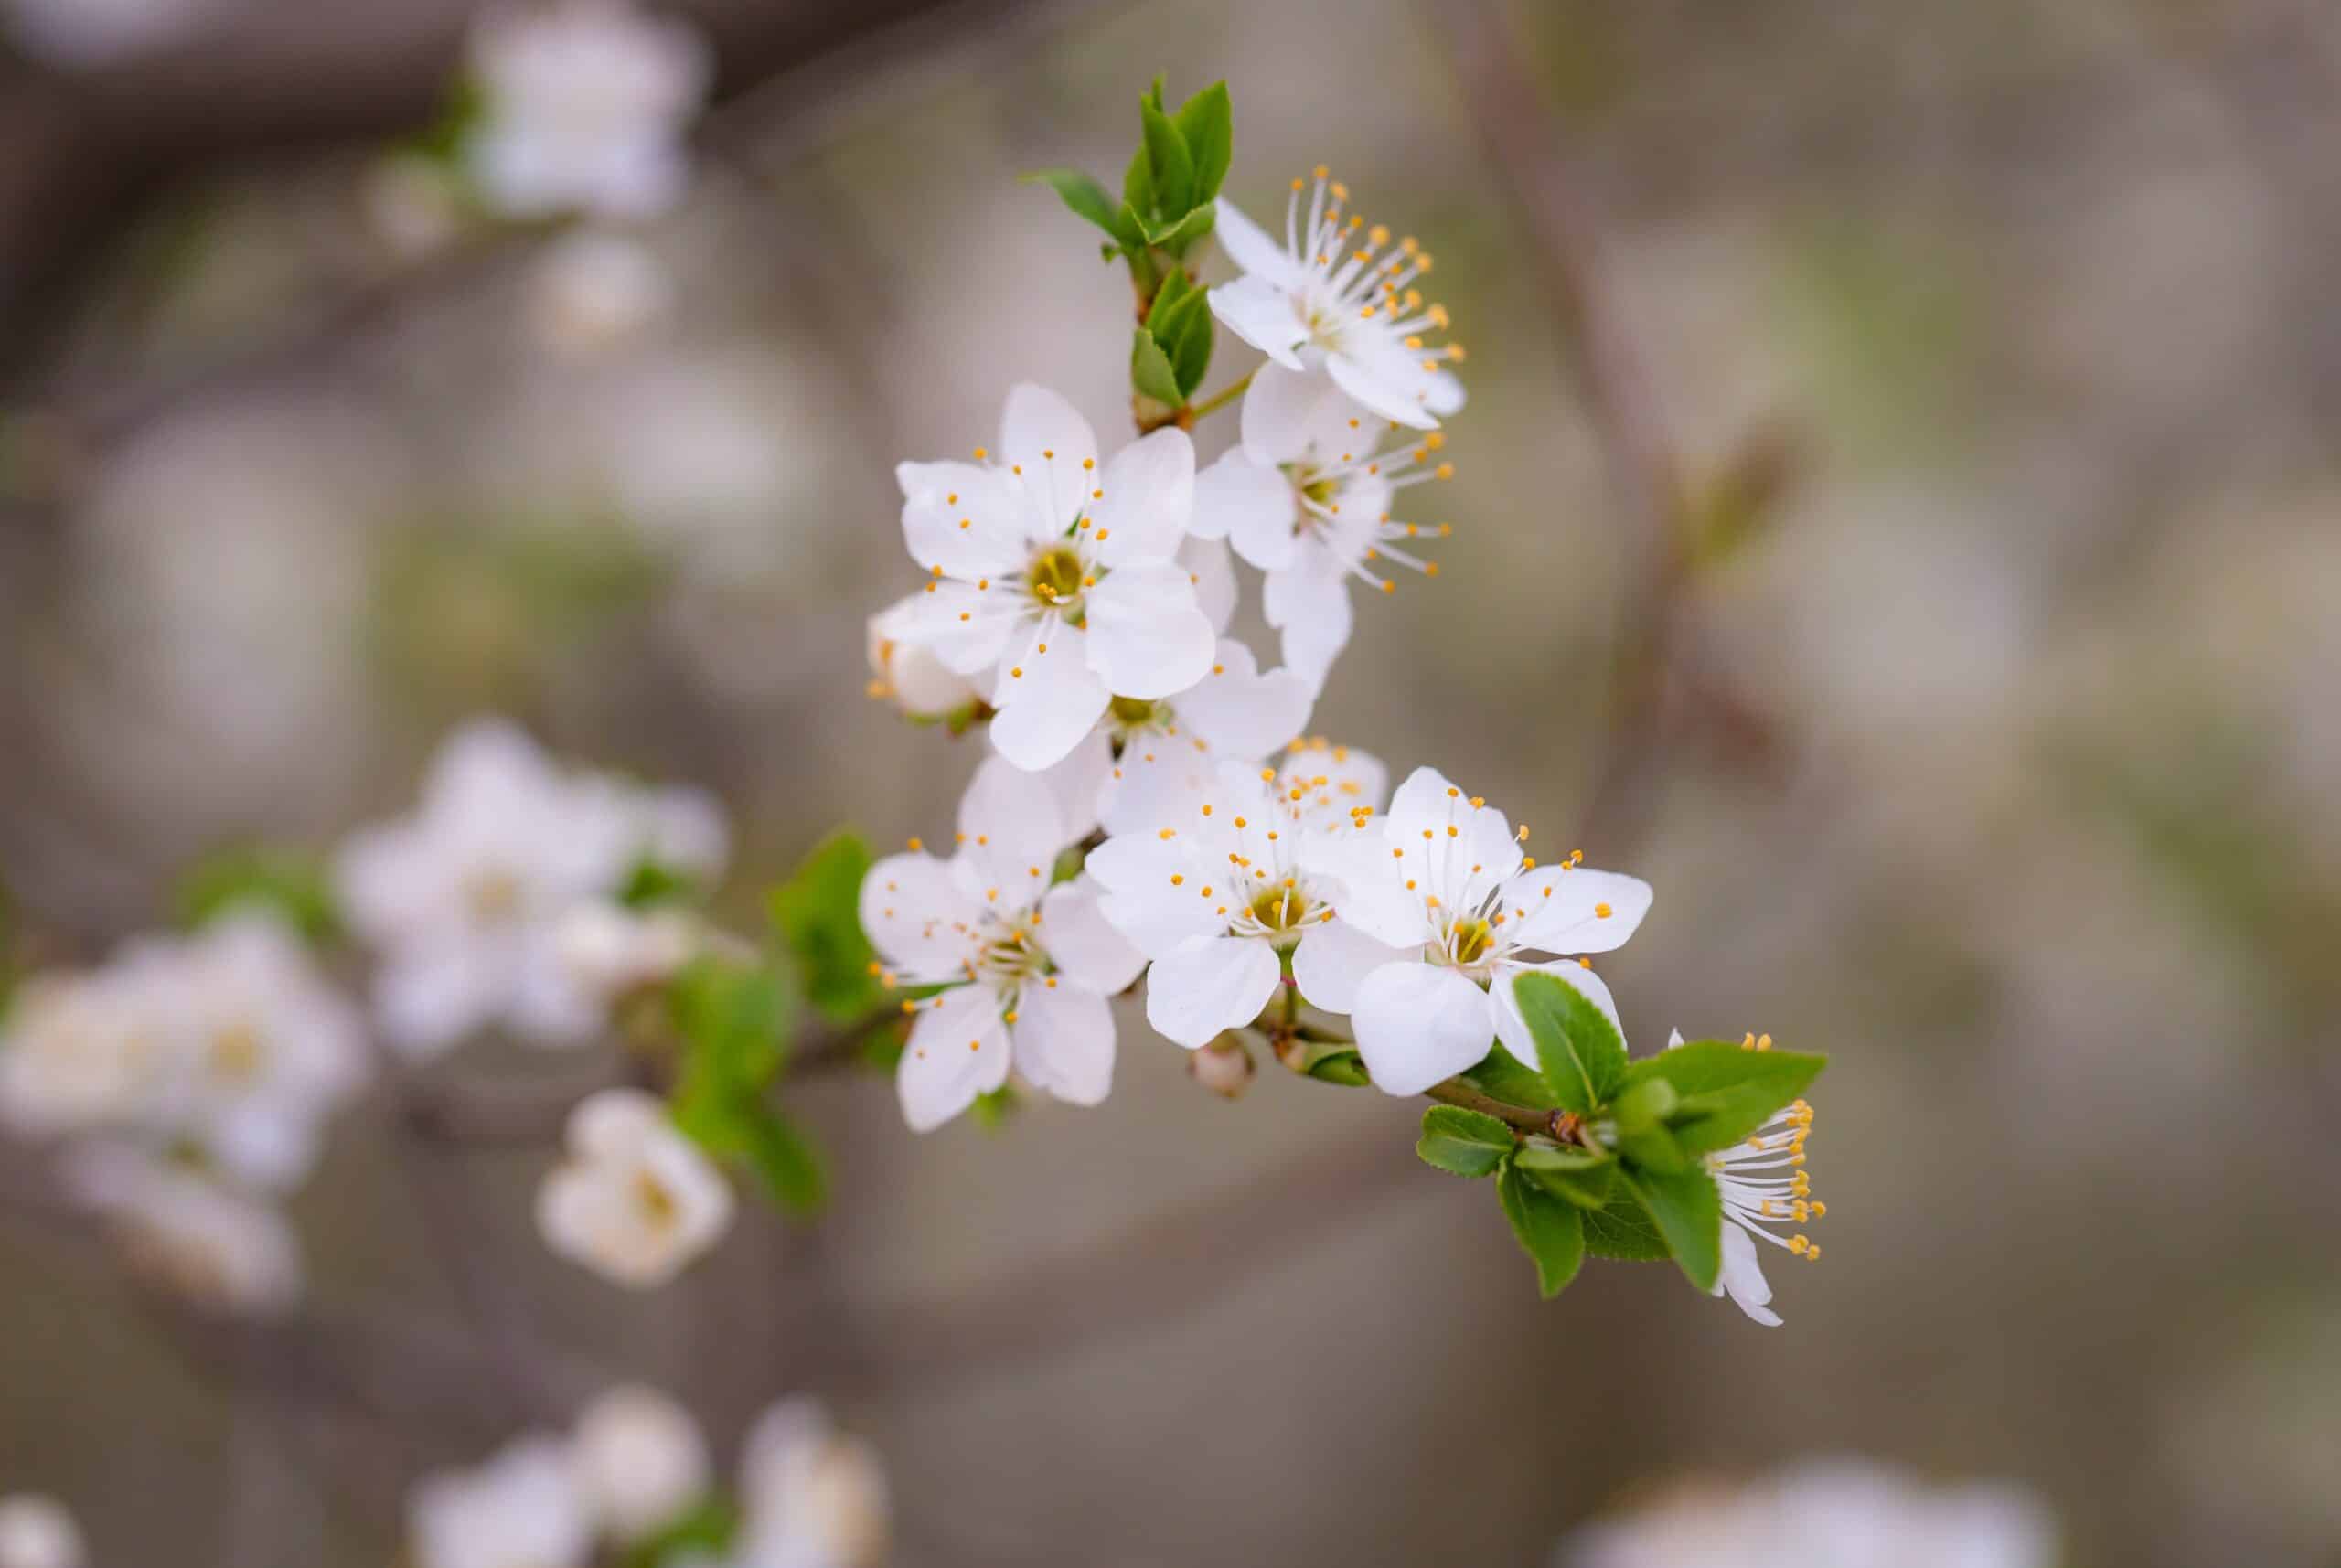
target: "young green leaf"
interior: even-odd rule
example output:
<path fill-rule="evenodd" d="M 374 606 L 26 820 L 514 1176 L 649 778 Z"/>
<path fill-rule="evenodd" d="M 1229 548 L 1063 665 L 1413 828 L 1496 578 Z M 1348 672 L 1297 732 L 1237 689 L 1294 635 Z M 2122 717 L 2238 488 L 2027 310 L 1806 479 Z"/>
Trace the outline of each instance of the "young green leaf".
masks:
<path fill-rule="evenodd" d="M 1727 1040 L 1693 1041 L 1632 1063 L 1626 1073 L 1630 1085 L 1665 1083 L 1679 1099 L 1669 1122 L 1678 1145 L 1688 1152 L 1704 1152 L 1733 1147 L 1753 1134 L 1772 1114 L 1798 1098 L 1825 1065 L 1826 1058 L 1818 1054 L 1750 1050 Z"/>
<path fill-rule="evenodd" d="M 1109 236 L 1118 249 L 1128 250 L 1141 249 L 1145 242 L 1141 229 L 1113 199 L 1097 181 L 1079 170 L 1052 168 L 1021 176 L 1022 182 L 1045 184 L 1056 192 L 1066 208 Z"/>
<path fill-rule="evenodd" d="M 1553 975 L 1529 971 L 1514 979 L 1514 996 L 1536 1045 L 1544 1077 L 1563 1108 L 1586 1116 L 1608 1104 L 1624 1076 L 1627 1053 L 1615 1024 L 1581 992 Z"/>
<path fill-rule="evenodd" d="M 1204 296 L 1199 293 L 1190 296 L 1196 307 L 1186 311 L 1175 325 L 1176 339 L 1164 345 L 1183 397 L 1191 398 L 1204 381 L 1212 357 L 1214 340 L 1213 318 Z"/>
<path fill-rule="evenodd" d="M 1713 1178 L 1702 1168 L 1666 1174 L 1627 1168 L 1624 1178 L 1667 1244 L 1684 1275 L 1702 1291 L 1712 1289 L 1720 1267 L 1721 1200 Z"/>
<path fill-rule="evenodd" d="M 1350 1087 L 1371 1086 L 1371 1080 L 1360 1052 L 1351 1048 L 1316 1051 L 1305 1069 L 1306 1074 L 1317 1080 Z"/>
<path fill-rule="evenodd" d="M 1533 1109 L 1548 1111 L 1562 1108 L 1559 1101 L 1540 1072 L 1519 1062 L 1508 1050 L 1498 1045 L 1481 1061 L 1458 1077 L 1466 1086 L 1496 1101 Z"/>
<path fill-rule="evenodd" d="M 1131 364 L 1131 382 L 1139 393 L 1171 409 L 1179 408 L 1183 401 L 1172 366 L 1161 347 L 1143 326 L 1134 333 Z"/>
<path fill-rule="evenodd" d="M 199 928 L 238 909 L 257 910 L 274 915 L 312 944 L 330 941 L 338 930 L 338 915 L 330 879 L 323 863 L 299 853 L 264 848 L 223 850 L 201 860 L 182 878 L 175 896 L 178 917 L 187 928 Z"/>
<path fill-rule="evenodd" d="M 1675 1107 L 1678 1099 L 1673 1086 L 1662 1079 L 1651 1079 L 1630 1084 L 1617 1098 L 1612 1109 L 1620 1130 L 1637 1130 L 1660 1125 Z"/>
<path fill-rule="evenodd" d="M 1199 205 L 1212 201 L 1217 195 L 1232 157 L 1232 106 L 1224 81 L 1214 83 L 1192 95 L 1177 111 L 1172 122 L 1187 146 L 1192 164 L 1192 202 Z"/>
<path fill-rule="evenodd" d="M 1152 165 L 1148 147 L 1141 141 L 1126 168 L 1122 190 L 1122 218 L 1143 237 L 1146 222 L 1158 209 Z"/>
<path fill-rule="evenodd" d="M 1618 1261 L 1662 1261 L 1672 1256 L 1668 1244 L 1652 1217 L 1627 1186 L 1617 1182 L 1612 1188 L 1609 1202 L 1583 1215 L 1587 1250 L 1597 1256 Z"/>
<path fill-rule="evenodd" d="M 882 982 L 871 971 L 875 955 L 859 923 L 860 887 L 872 861 L 867 844 L 851 832 L 839 832 L 814 847 L 788 880 L 774 890 L 770 897 L 771 914 L 786 947 L 797 958 L 807 998 L 826 1017 L 838 1023 L 850 1022 L 887 998 Z"/>
<path fill-rule="evenodd" d="M 1518 1241 L 1537 1266 L 1541 1296 L 1549 1300 L 1571 1283 L 1582 1264 L 1587 1245 L 1579 1209 L 1550 1193 L 1517 1169 L 1506 1168 L 1498 1179 L 1499 1200 Z"/>
<path fill-rule="evenodd" d="M 827 1170 L 818 1150 L 791 1121 L 758 1104 L 740 1119 L 744 1144 L 740 1155 L 759 1174 L 775 1201 L 784 1209 L 801 1214 L 816 1211 L 826 1201 Z"/>
<path fill-rule="evenodd" d="M 732 1504 L 719 1499 L 709 1499 L 655 1530 L 651 1534 L 629 1546 L 618 1560 L 623 1568 L 661 1568 L 671 1562 L 677 1563 L 725 1555 L 733 1545 L 740 1524 Z"/>
<path fill-rule="evenodd" d="M 1513 1157 L 1513 1166 L 1548 1189 L 1582 1208 L 1598 1211 L 1609 1203 L 1615 1189 L 1616 1162 L 1608 1156 L 1583 1149 L 1563 1148 L 1532 1141 L 1520 1147 Z"/>
<path fill-rule="evenodd" d="M 1511 1129 L 1499 1118 L 1466 1108 L 1439 1104 L 1426 1110 L 1416 1152 L 1423 1162 L 1452 1174 L 1477 1179 L 1494 1174 L 1515 1147 Z"/>
<path fill-rule="evenodd" d="M 1159 247 L 1177 257 L 1183 257 L 1194 242 L 1210 233 L 1215 225 L 1216 210 L 1214 206 L 1207 205 L 1195 208 L 1176 219 L 1166 219 L 1160 225 L 1149 226 L 1146 231 L 1149 243 Z"/>
<path fill-rule="evenodd" d="M 1151 171 L 1155 210 L 1167 219 L 1183 218 L 1193 205 L 1193 161 L 1182 135 L 1156 102 L 1142 101 L 1140 105 L 1146 154 Z"/>

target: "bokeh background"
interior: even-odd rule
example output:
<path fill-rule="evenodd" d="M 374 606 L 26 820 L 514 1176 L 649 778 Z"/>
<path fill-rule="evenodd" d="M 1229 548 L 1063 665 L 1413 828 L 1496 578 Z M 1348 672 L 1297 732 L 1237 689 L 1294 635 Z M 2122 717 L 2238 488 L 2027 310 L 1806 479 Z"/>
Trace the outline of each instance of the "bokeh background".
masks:
<path fill-rule="evenodd" d="M 69 1499 L 111 1563 L 382 1563 L 395 1552 L 400 1488 L 422 1467 L 474 1458 L 536 1413 L 476 1359 L 481 1336 L 525 1339 L 574 1391 L 623 1373 L 677 1389 L 728 1436 L 778 1392 L 822 1392 L 889 1457 L 904 1563 L 1537 1563 L 1568 1529 L 1663 1478 L 1844 1450 L 2033 1487 L 2058 1511 L 2073 1564 L 2341 1563 L 2341 13 L 2310 0 L 1562 1 L 1487 7 L 1397 0 L 694 4 L 720 61 L 690 199 L 647 235 L 678 286 L 654 328 L 584 353 L 543 319 L 541 236 L 472 236 L 418 258 L 386 239 L 369 176 L 431 116 L 461 53 L 464 5 L 219 0 L 154 48 L 71 69 L 23 45 L 45 0 L 0 0 L 25 52 L 0 66 L 0 860 L 28 950 L 81 959 L 165 917 L 174 877 L 212 848 L 254 837 L 316 848 L 402 800 L 447 724 L 496 709 L 569 755 L 719 790 L 743 841 L 724 907 L 753 923 L 762 888 L 839 820 L 887 840 L 941 830 L 977 754 L 864 699 L 863 616 L 909 587 L 890 467 L 987 440 L 1010 382 L 1044 380 L 1115 428 L 1126 402 L 1127 288 L 1026 168 L 1119 169 L 1146 80 L 1232 85 L 1237 201 L 1272 208 L 1290 174 L 1329 161 L 1374 216 L 1427 238 L 1470 360 L 1440 577 L 1369 604 L 1311 727 L 1454 777 L 1661 894 L 1643 933 L 1606 967 L 1636 1042 L 1754 1029 L 1832 1054 L 1812 1146 L 1826 1260 L 1772 1268 L 1787 1327 L 1765 1331 L 1656 1266 L 1598 1266 L 1545 1307 L 1491 1203 L 1416 1165 L 1409 1108 L 1266 1070 L 1240 1104 L 1205 1095 L 1131 1009 L 1112 1100 L 913 1138 L 880 1083 L 825 1083 L 805 1103 L 837 1161 L 839 1203 L 809 1230 L 757 1211 L 678 1289 L 636 1299 L 550 1258 L 529 1225 L 544 1147 L 412 1154 L 379 1115 L 353 1115 L 295 1208 L 314 1268 L 315 1321 L 282 1341 L 159 1322 L 69 1226 L 0 1226 L 0 1482 Z M 1622 475 L 1539 194 L 1551 174 L 1598 232 L 1594 304 L 1646 374 L 1634 420 L 1692 499 L 1693 548 L 1668 571 Z M 436 1242 L 418 1180 L 474 1216 L 500 1283 L 472 1290 Z M 608 1069 L 483 1048 L 454 1070 L 500 1083 Z M 1224 338 L 1213 386 L 1252 360 Z"/>

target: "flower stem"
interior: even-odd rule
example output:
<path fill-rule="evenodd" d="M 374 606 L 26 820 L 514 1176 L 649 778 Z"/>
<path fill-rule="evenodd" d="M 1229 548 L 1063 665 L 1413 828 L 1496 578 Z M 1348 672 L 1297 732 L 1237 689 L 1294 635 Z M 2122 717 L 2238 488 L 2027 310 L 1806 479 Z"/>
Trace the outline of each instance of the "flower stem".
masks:
<path fill-rule="evenodd" d="M 1248 389 L 1256 372 L 1247 373 L 1203 401 L 1192 405 L 1189 411 L 1193 419 L 1199 420 L 1239 398 Z"/>
<path fill-rule="evenodd" d="M 1499 1101 L 1466 1087 L 1458 1079 L 1448 1079 L 1434 1085 L 1425 1093 L 1427 1098 L 1497 1117 L 1513 1127 L 1531 1132 L 1548 1133 L 1552 1131 L 1553 1113 Z"/>

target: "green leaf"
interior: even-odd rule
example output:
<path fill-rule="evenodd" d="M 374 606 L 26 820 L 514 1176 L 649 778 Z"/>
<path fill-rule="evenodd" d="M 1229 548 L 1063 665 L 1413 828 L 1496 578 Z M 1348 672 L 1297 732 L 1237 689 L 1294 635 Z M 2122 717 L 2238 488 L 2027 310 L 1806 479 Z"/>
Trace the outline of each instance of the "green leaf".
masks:
<path fill-rule="evenodd" d="M 1511 1128 L 1497 1117 L 1467 1108 L 1440 1104 L 1426 1110 L 1416 1150 L 1423 1162 L 1452 1174 L 1473 1179 L 1494 1174 L 1515 1147 Z"/>
<path fill-rule="evenodd" d="M 617 891 L 617 901 L 627 908 L 639 910 L 691 901 L 697 892 L 696 880 L 687 873 L 647 856 L 636 860 Z"/>
<path fill-rule="evenodd" d="M 1215 226 L 1216 211 L 1214 205 L 1196 208 L 1174 220 L 1166 218 L 1160 224 L 1147 227 L 1148 242 L 1182 258 L 1194 242 L 1211 232 Z"/>
<path fill-rule="evenodd" d="M 696 1137 L 705 1131 L 710 1147 L 724 1153 L 743 1153 L 736 1123 L 739 1103 L 755 1100 L 784 1066 L 796 1001 L 781 973 L 768 966 L 747 967 L 703 957 L 684 968 L 668 990 L 670 1018 L 686 1051 L 675 1096 L 676 1118 Z"/>
<path fill-rule="evenodd" d="M 1132 250 L 1139 248 L 1145 243 L 1140 227 L 1114 200 L 1097 181 L 1080 170 L 1053 169 L 1029 173 L 1020 177 L 1025 183 L 1045 184 L 1056 192 L 1066 208 L 1109 236 L 1118 249 Z"/>
<path fill-rule="evenodd" d="M 1207 371 L 1213 347 L 1213 319 L 1205 293 L 1187 287 L 1164 304 L 1160 295 L 1147 329 L 1170 362 L 1181 403 L 1200 386 Z M 1183 283 L 1183 274 L 1174 270 L 1164 282 L 1162 295 L 1171 294 L 1173 281 Z"/>
<path fill-rule="evenodd" d="M 1714 1179 L 1704 1168 L 1667 1174 L 1628 1168 L 1624 1176 L 1687 1278 L 1701 1291 L 1712 1290 L 1720 1268 L 1721 1200 Z"/>
<path fill-rule="evenodd" d="M 1507 1168 L 1498 1179 L 1499 1200 L 1518 1241 L 1537 1266 L 1541 1295 L 1547 1300 L 1560 1293 L 1575 1277 L 1583 1261 L 1587 1242 L 1578 1209 L 1547 1191 L 1519 1171 Z"/>
<path fill-rule="evenodd" d="M 1124 176 L 1122 219 L 1143 237 L 1146 219 L 1156 211 L 1157 200 L 1151 163 L 1147 146 L 1142 143 L 1134 152 Z"/>
<path fill-rule="evenodd" d="M 1619 1095 L 1612 1108 L 1619 1128 L 1637 1130 L 1660 1125 L 1676 1106 L 1677 1096 L 1673 1086 L 1662 1079 L 1650 1079 L 1630 1085 Z"/>
<path fill-rule="evenodd" d="M 745 1146 L 741 1152 L 743 1158 L 761 1177 L 774 1199 L 786 1210 L 804 1214 L 818 1210 L 827 1199 L 826 1167 L 817 1148 L 795 1125 L 777 1113 L 757 1105 L 741 1122 Z"/>
<path fill-rule="evenodd" d="M 1530 971 L 1514 979 L 1514 996 L 1535 1042 L 1544 1076 L 1562 1108 L 1587 1116 L 1604 1106 L 1619 1087 L 1626 1071 L 1626 1049 L 1614 1023 L 1585 995 L 1554 975 Z"/>
<path fill-rule="evenodd" d="M 1605 1155 L 1584 1149 L 1563 1148 L 1533 1140 L 1522 1146 L 1513 1156 L 1513 1166 L 1552 1192 L 1582 1208 L 1598 1211 L 1610 1201 L 1615 1189 L 1616 1162 Z"/>
<path fill-rule="evenodd" d="M 1172 366 L 1161 348 L 1143 326 L 1134 333 L 1131 364 L 1131 383 L 1139 393 L 1171 409 L 1179 408 L 1183 401 Z"/>
<path fill-rule="evenodd" d="M 190 929 L 199 928 L 236 910 L 256 908 L 276 915 L 311 944 L 329 941 L 338 931 L 338 917 L 328 869 L 314 858 L 286 850 L 252 847 L 219 851 L 201 860 L 182 877 L 174 900 L 179 922 Z"/>
<path fill-rule="evenodd" d="M 1726 1040 L 1693 1041 L 1631 1063 L 1626 1075 L 1629 1085 L 1664 1083 L 1679 1097 L 1669 1125 L 1679 1146 L 1689 1152 L 1704 1152 L 1728 1147 L 1746 1139 L 1774 1114 L 1801 1095 L 1827 1063 L 1824 1055 L 1751 1049 Z"/>
<path fill-rule="evenodd" d="M 859 891 L 873 860 L 868 847 L 857 835 L 841 830 L 814 847 L 789 879 L 770 894 L 770 913 L 785 944 L 799 962 L 806 998 L 826 1018 L 839 1023 L 854 1021 L 887 998 L 882 981 L 872 971 L 874 954 L 860 924 Z"/>
<path fill-rule="evenodd" d="M 624 1568 L 661 1568 L 671 1560 L 679 1563 L 700 1556 L 720 1556 L 728 1552 L 737 1537 L 739 1522 L 735 1510 L 721 1499 L 711 1498 L 699 1503 L 627 1548 L 619 1560 Z"/>
<path fill-rule="evenodd" d="M 1183 218 L 1194 204 L 1194 164 L 1182 134 L 1154 101 L 1142 101 L 1140 105 L 1146 156 L 1150 166 L 1155 209 L 1166 218 Z"/>
<path fill-rule="evenodd" d="M 1642 1168 L 1663 1173 L 1675 1173 L 1692 1169 L 1692 1161 L 1667 1127 L 1654 1123 L 1647 1123 L 1630 1127 L 1619 1125 L 1617 1134 L 1619 1153 L 1630 1162 Z"/>
<path fill-rule="evenodd" d="M 1362 1054 L 1354 1050 L 1337 1050 L 1317 1053 L 1305 1068 L 1306 1074 L 1320 1081 L 1352 1087 L 1371 1086 L 1371 1078 L 1363 1061 Z"/>
<path fill-rule="evenodd" d="M 1224 81 L 1213 83 L 1187 99 L 1171 120 L 1189 151 L 1192 165 L 1192 203 L 1209 203 L 1218 193 L 1232 156 L 1232 105 Z"/>
<path fill-rule="evenodd" d="M 1630 1189 L 1613 1185 L 1611 1200 L 1600 1210 L 1588 1211 L 1583 1216 L 1587 1248 L 1594 1255 L 1618 1261 L 1662 1261 L 1673 1255 L 1655 1221 Z"/>
<path fill-rule="evenodd" d="M 1459 1076 L 1460 1083 L 1480 1093 L 1505 1104 L 1548 1111 L 1561 1108 L 1560 1102 L 1539 1072 L 1519 1062 L 1506 1049 L 1497 1045 L 1480 1063 Z"/>

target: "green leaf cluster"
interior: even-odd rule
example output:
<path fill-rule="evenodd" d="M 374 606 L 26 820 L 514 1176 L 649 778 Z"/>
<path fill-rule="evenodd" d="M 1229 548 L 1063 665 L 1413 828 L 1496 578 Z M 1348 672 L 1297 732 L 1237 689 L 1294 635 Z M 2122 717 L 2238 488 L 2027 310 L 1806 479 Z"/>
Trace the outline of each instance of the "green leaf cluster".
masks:
<path fill-rule="evenodd" d="M 802 1132 L 773 1104 L 772 1092 L 786 1064 L 800 1001 L 789 971 L 780 965 L 739 962 L 711 955 L 698 958 L 673 980 L 668 994 L 670 1023 L 683 1051 L 670 1104 L 677 1126 L 716 1157 L 756 1174 L 780 1206 L 801 1213 L 818 1207 L 826 1196 L 826 1176 L 821 1157 Z"/>
<path fill-rule="evenodd" d="M 254 846 L 223 849 L 202 859 L 182 876 L 174 896 L 174 912 L 180 925 L 197 930 L 234 911 L 256 908 L 275 915 L 312 945 L 332 941 L 339 931 L 339 920 L 328 869 L 318 859 L 293 850 Z"/>
<path fill-rule="evenodd" d="M 1672 1258 L 1698 1289 L 1713 1289 L 1721 1263 L 1722 1200 L 1704 1157 L 1740 1143 L 1802 1093 L 1825 1064 L 1821 1055 L 1750 1049 L 1721 1040 L 1692 1042 L 1639 1061 L 1630 1061 L 1617 1027 L 1586 995 L 1553 976 L 1531 973 L 1514 979 L 1514 995 L 1536 1047 L 1539 1066 L 1533 1073 L 1499 1049 L 1460 1079 L 1468 1088 L 1504 1105 L 1547 1112 L 1544 1130 L 1524 1130 L 1494 1115 L 1444 1104 L 1427 1110 L 1416 1152 L 1426 1163 L 1458 1176 L 1496 1179 L 1500 1204 L 1520 1243 L 1535 1264 L 1543 1295 L 1554 1296 L 1575 1277 L 1586 1254 L 1635 1261 Z"/>
<path fill-rule="evenodd" d="M 871 969 L 875 955 L 861 928 L 859 913 L 860 888 L 874 859 L 866 842 L 848 830 L 830 835 L 810 851 L 789 880 L 772 891 L 770 914 L 782 945 L 796 958 L 805 997 L 818 1013 L 834 1022 L 850 1023 L 887 1001 L 882 985 Z"/>
<path fill-rule="evenodd" d="M 1140 319 L 1132 342 L 1131 382 L 1139 397 L 1170 413 L 1184 407 L 1201 383 L 1211 359 L 1214 328 L 1203 291 L 1196 287 L 1187 258 L 1213 228 L 1216 198 L 1232 156 L 1232 108 L 1224 82 L 1213 83 L 1172 110 L 1165 104 L 1159 77 L 1140 101 L 1140 138 L 1125 171 L 1118 200 L 1099 181 L 1079 170 L 1052 168 L 1024 177 L 1053 188 L 1068 209 L 1102 232 L 1101 255 L 1124 260 L 1129 267 Z"/>

